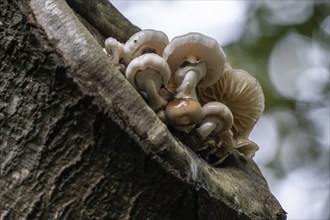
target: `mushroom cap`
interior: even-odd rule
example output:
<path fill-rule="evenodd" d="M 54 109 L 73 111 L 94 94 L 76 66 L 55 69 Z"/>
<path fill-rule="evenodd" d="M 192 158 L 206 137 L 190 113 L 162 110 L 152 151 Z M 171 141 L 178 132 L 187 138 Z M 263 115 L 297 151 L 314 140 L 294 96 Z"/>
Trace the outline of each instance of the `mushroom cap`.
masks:
<path fill-rule="evenodd" d="M 164 85 L 168 84 L 171 75 L 169 67 L 166 61 L 160 56 L 156 54 L 152 53 L 147 53 L 135 58 L 131 61 L 127 67 L 126 72 L 126 77 L 129 82 L 137 89 L 138 88 L 136 80 L 136 74 L 140 71 L 150 68 L 156 70 L 160 75 L 162 79 L 162 84 Z"/>
<path fill-rule="evenodd" d="M 116 39 L 111 37 L 108 37 L 105 41 L 105 50 L 109 53 L 111 53 L 112 50 L 116 48 L 117 50 L 117 48 L 123 51 L 123 46 L 125 46 Z"/>
<path fill-rule="evenodd" d="M 236 142 L 234 147 L 241 153 L 245 155 L 250 158 L 253 158 L 255 154 L 255 152 L 259 150 L 259 146 L 257 144 L 250 140 L 246 139 L 239 139 L 234 142 Z"/>
<path fill-rule="evenodd" d="M 226 69 L 217 82 L 209 87 L 205 88 L 198 88 L 197 90 L 199 99 L 202 104 L 212 101 L 219 101 L 226 105 L 232 112 L 234 119 L 234 124 L 232 128 L 233 134 L 235 138 L 241 137 L 243 138 L 247 138 L 263 112 L 264 108 L 264 96 L 262 88 L 256 79 L 247 72 L 243 70 L 230 69 Z"/>
<path fill-rule="evenodd" d="M 137 57 L 145 53 L 147 53 L 151 51 L 159 55 L 162 55 L 163 50 L 169 42 L 169 40 L 167 36 L 164 32 L 150 29 L 146 29 L 138 32 L 131 36 L 127 41 L 124 46 L 125 60 L 126 64 L 129 64 L 130 61 L 136 57 Z"/>
<path fill-rule="evenodd" d="M 176 125 L 190 125 L 199 123 L 201 120 L 203 115 L 202 110 L 202 108 L 199 102 L 193 99 L 175 99 L 168 103 L 165 110 L 166 120 L 168 120 L 171 124 Z"/>
<path fill-rule="evenodd" d="M 207 69 L 206 74 L 201 80 L 198 85 L 200 87 L 206 87 L 216 82 L 222 73 L 224 68 L 225 60 L 225 55 L 222 49 L 216 40 L 212 38 L 202 34 L 193 32 L 187 34 L 173 38 L 170 42 L 165 48 L 163 52 L 163 57 L 168 63 L 173 74 L 179 68 L 183 61 L 192 56 L 196 57 L 198 61 L 201 60 L 207 63 Z"/>
<path fill-rule="evenodd" d="M 110 37 L 105 40 L 105 47 L 104 49 L 106 53 L 110 58 L 111 61 L 116 64 L 120 63 L 122 57 L 123 59 L 124 55 L 124 48 L 123 44 L 116 40 L 115 38 Z"/>

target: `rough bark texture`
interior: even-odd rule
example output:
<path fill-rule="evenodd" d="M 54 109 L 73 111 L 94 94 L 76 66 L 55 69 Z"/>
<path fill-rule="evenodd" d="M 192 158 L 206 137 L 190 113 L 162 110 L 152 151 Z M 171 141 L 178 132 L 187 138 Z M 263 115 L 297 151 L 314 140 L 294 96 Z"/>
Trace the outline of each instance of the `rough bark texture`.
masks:
<path fill-rule="evenodd" d="M 99 0 L 92 5 L 95 11 L 107 10 L 107 21 L 97 21 L 99 16 L 91 16 L 79 1 L 68 1 L 81 15 L 80 20 L 63 0 L 34 0 L 18 1 L 2 0 L 0 4 L 0 189 L 0 219 L 285 219 L 284 211 L 269 190 L 266 182 L 253 160 L 243 163 L 239 155 L 233 154 L 221 168 L 210 167 L 187 147 L 176 140 L 139 95 L 108 60 L 95 39 L 101 39 L 110 35 L 123 41 L 139 29 L 133 26 L 105 1 Z M 88 30 L 92 31 L 97 37 L 93 37 Z M 109 23 L 106 28 L 102 25 Z"/>

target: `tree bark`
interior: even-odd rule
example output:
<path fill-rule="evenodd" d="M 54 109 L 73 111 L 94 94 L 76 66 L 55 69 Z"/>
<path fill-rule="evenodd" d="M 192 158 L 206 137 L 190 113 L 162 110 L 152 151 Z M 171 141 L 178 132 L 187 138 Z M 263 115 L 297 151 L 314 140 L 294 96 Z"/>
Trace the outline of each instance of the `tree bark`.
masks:
<path fill-rule="evenodd" d="M 238 154 L 232 154 L 220 168 L 211 167 L 177 139 L 158 118 L 124 77 L 109 61 L 103 52 L 100 44 L 109 35 L 123 42 L 138 30 L 106 1 L 99 0 L 84 4 L 83 1 L 67 1 L 72 8 L 63 0 L 32 0 L 18 1 L 2 0 L 0 4 L 0 162 L 0 219 L 286 219 L 285 212 L 269 190 L 267 183 L 254 161 L 244 158 Z"/>

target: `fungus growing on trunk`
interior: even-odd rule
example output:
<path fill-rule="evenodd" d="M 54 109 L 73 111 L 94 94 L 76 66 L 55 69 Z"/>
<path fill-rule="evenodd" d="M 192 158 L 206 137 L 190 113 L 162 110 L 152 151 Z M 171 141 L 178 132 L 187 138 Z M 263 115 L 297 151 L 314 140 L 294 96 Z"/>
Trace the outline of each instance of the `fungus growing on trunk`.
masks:
<path fill-rule="evenodd" d="M 216 132 L 216 136 L 219 136 L 225 132 L 229 131 L 233 125 L 233 116 L 231 112 L 228 107 L 223 104 L 222 103 L 213 101 L 214 102 L 209 102 L 205 104 L 202 108 L 203 116 L 203 120 L 201 121 L 196 129 L 196 132 L 200 137 L 202 141 L 206 139 L 212 132 Z"/>
<path fill-rule="evenodd" d="M 109 55 L 110 58 L 113 63 L 118 64 L 120 60 L 120 59 L 124 57 L 124 45 L 115 39 L 115 38 L 110 37 L 105 40 L 105 49 L 104 47 L 105 52 Z"/>
<path fill-rule="evenodd" d="M 214 101 L 222 102 L 224 104 L 229 108 L 232 113 L 234 119 L 234 123 L 232 129 L 233 137 L 236 142 L 235 146 L 238 150 L 251 157 L 253 156 L 255 151 L 258 150 L 258 146 L 253 141 L 247 140 L 254 126 L 263 112 L 264 108 L 264 95 L 261 87 L 257 80 L 247 72 L 243 70 L 239 70 L 228 67 L 223 73 L 216 83 L 206 88 L 198 87 L 198 96 L 202 104 Z"/>
<path fill-rule="evenodd" d="M 109 57 L 112 63 L 123 73 L 125 72 L 125 70 L 126 66 L 123 64 L 124 52 L 124 45 L 115 39 L 115 38 L 110 37 L 105 40 L 105 47 L 103 50 Z"/>
<path fill-rule="evenodd" d="M 175 99 L 168 103 L 166 107 L 165 114 L 167 122 L 168 122 L 173 125 L 177 130 L 189 133 L 191 129 L 195 127 L 196 124 L 200 122 L 203 116 L 203 114 L 201 106 L 199 102 L 195 100 L 190 98 L 185 98 L 187 99 Z"/>
<path fill-rule="evenodd" d="M 161 57 L 156 54 L 152 53 L 147 53 L 133 59 L 127 67 L 126 72 L 126 76 L 129 82 L 140 92 L 145 92 L 147 97 L 149 106 L 156 112 L 160 110 L 165 108 L 167 101 L 162 97 L 159 94 L 161 87 L 167 84 L 169 80 L 171 75 L 169 67 L 165 60 Z"/>
<path fill-rule="evenodd" d="M 217 41 L 214 39 L 199 33 L 188 33 L 188 34 L 176 37 L 166 46 L 163 52 L 163 57 L 168 63 L 172 73 L 172 80 L 176 90 L 175 98 L 172 102 L 176 103 L 184 100 L 188 103 L 192 102 L 198 102 L 196 91 L 196 87 L 206 87 L 216 82 L 222 73 L 224 68 L 225 56 Z M 185 125 L 170 116 L 173 114 L 169 113 L 174 109 L 169 107 L 166 110 L 167 119 L 171 122 L 177 122 L 182 124 L 175 124 L 180 126 Z M 202 119 L 201 116 L 195 120 L 190 120 L 194 123 L 198 122 Z M 171 106 L 181 107 L 170 102 Z M 200 110 L 201 112 L 201 105 L 198 103 Z M 197 103 L 193 105 L 197 107 Z M 184 111 L 190 111 L 188 109 Z"/>
<path fill-rule="evenodd" d="M 157 54 L 161 56 L 163 52 L 163 50 L 169 42 L 169 40 L 167 36 L 164 32 L 150 29 L 146 29 L 138 32 L 131 36 L 124 46 L 125 60 L 126 65 L 127 65 L 135 58 L 146 53 L 153 53 Z"/>

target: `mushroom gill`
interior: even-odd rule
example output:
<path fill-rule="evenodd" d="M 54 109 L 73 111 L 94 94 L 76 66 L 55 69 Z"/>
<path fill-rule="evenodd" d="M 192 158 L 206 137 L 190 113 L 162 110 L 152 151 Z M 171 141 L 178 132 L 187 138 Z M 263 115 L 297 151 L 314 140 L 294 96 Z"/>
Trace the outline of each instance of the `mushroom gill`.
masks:
<path fill-rule="evenodd" d="M 197 92 L 200 101 L 202 105 L 212 101 L 216 101 L 221 102 L 227 106 L 232 112 L 234 120 L 234 124 L 232 130 L 234 138 L 248 138 L 249 135 L 257 121 L 260 117 L 264 109 L 264 95 L 261 87 L 258 81 L 246 71 L 229 68 L 225 70 L 216 83 L 208 87 L 201 88 L 199 87 Z"/>

